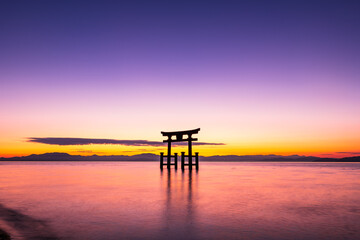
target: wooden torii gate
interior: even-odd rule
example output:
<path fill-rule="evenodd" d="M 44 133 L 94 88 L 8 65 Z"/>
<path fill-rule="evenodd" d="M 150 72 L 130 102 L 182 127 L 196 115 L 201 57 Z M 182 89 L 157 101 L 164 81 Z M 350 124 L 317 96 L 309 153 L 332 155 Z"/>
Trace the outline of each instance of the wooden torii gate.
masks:
<path fill-rule="evenodd" d="M 174 152 L 174 155 L 171 155 L 171 143 L 174 142 L 188 142 L 188 155 L 185 155 L 185 152 L 181 152 L 181 167 L 183 171 L 185 167 L 185 166 L 189 166 L 190 171 L 191 170 L 193 165 L 197 166 L 196 167 L 197 171 L 199 167 L 199 159 L 198 152 L 195 153 L 195 163 L 193 163 L 192 146 L 192 142 L 199 140 L 196 138 L 192 138 L 192 134 L 196 134 L 200 131 L 200 127 L 196 129 L 183 131 L 165 132 L 161 131 L 162 135 L 168 137 L 168 139 L 163 141 L 168 143 L 167 156 L 166 154 L 165 156 L 163 152 L 160 153 L 160 168 L 163 169 L 163 165 L 167 165 L 167 167 L 169 170 L 171 165 L 175 165 L 175 169 L 177 169 L 177 160 L 178 154 Z M 187 157 L 189 163 L 185 163 L 185 157 Z M 172 136 L 176 136 L 176 138 L 172 140 Z M 168 160 L 164 163 L 164 157 Z M 174 158 L 174 162 L 172 164 L 172 158 Z M 185 139 L 184 136 L 188 136 Z"/>

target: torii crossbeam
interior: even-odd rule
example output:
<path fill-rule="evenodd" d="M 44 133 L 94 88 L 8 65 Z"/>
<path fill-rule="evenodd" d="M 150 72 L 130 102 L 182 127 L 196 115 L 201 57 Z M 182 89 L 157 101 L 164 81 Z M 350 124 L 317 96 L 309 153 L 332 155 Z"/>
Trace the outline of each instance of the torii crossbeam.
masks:
<path fill-rule="evenodd" d="M 185 167 L 185 165 L 189 166 L 190 171 L 195 164 L 197 171 L 199 167 L 199 161 L 198 152 L 195 153 L 195 163 L 193 163 L 192 146 L 192 142 L 199 140 L 196 138 L 192 138 L 192 134 L 196 134 L 200 131 L 200 127 L 196 129 L 183 131 L 165 132 L 163 131 L 161 132 L 163 136 L 168 137 L 168 139 L 163 141 L 168 143 L 167 156 L 166 154 L 165 156 L 163 152 L 160 153 L 160 168 L 163 169 L 163 165 L 167 165 L 167 167 L 169 170 L 171 165 L 175 165 L 175 169 L 177 169 L 177 158 L 178 154 L 174 152 L 174 155 L 171 155 L 171 143 L 174 142 L 188 142 L 188 155 L 185 155 L 185 152 L 181 152 L 181 167 L 183 171 Z M 185 163 L 185 157 L 189 158 L 188 159 L 188 163 Z M 164 157 L 166 157 L 167 161 L 168 162 L 164 163 Z M 174 157 L 174 163 L 170 160 Z M 173 136 L 175 136 L 175 139 L 172 139 Z"/>

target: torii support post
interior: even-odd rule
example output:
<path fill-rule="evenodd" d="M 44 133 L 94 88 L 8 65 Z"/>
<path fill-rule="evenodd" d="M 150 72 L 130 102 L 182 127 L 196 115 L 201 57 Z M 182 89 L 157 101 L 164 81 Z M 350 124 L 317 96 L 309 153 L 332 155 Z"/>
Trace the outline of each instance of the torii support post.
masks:
<path fill-rule="evenodd" d="M 196 166 L 196 170 L 200 169 L 199 168 L 199 154 L 197 151 L 195 154 Z"/>
<path fill-rule="evenodd" d="M 184 166 L 185 162 L 185 152 L 181 152 L 181 169 L 184 170 L 185 164 Z"/>
<path fill-rule="evenodd" d="M 175 169 L 179 168 L 178 167 L 178 163 L 177 161 L 178 155 L 178 153 L 174 153 L 174 159 Z"/>
<path fill-rule="evenodd" d="M 196 129 L 183 131 L 165 132 L 161 132 L 163 136 L 169 137 L 167 138 L 169 139 L 162 141 L 168 143 L 167 156 L 162 155 L 160 157 L 160 164 L 162 169 L 163 163 L 163 157 L 167 157 L 167 167 L 169 170 L 171 165 L 175 165 L 176 170 L 177 168 L 177 153 L 173 156 L 174 158 L 174 164 L 171 164 L 171 143 L 174 142 L 188 142 L 188 162 L 189 163 L 185 164 L 185 153 L 182 152 L 181 157 L 181 166 L 183 170 L 185 165 L 188 165 L 190 170 L 192 169 L 193 163 L 192 146 L 192 142 L 199 140 L 196 138 L 192 138 L 192 134 L 196 134 L 200 131 L 200 127 Z M 197 169 L 198 169 L 199 162 L 198 164 L 198 158 L 197 156 L 195 164 Z M 177 139 L 172 139 L 173 136 L 177 137 L 175 138 Z M 183 138 L 186 137 L 187 135 L 187 138 Z"/>
<path fill-rule="evenodd" d="M 168 146 L 167 161 L 167 168 L 170 169 L 171 159 L 171 140 L 170 142 L 171 138 L 170 136 L 170 140 L 168 142 Z"/>
<path fill-rule="evenodd" d="M 160 154 L 160 168 L 162 171 L 163 168 L 163 164 L 164 154 L 162 151 Z"/>
<path fill-rule="evenodd" d="M 192 170 L 192 145 L 191 134 L 189 134 L 188 137 L 189 141 L 188 139 L 188 159 L 189 169 Z"/>

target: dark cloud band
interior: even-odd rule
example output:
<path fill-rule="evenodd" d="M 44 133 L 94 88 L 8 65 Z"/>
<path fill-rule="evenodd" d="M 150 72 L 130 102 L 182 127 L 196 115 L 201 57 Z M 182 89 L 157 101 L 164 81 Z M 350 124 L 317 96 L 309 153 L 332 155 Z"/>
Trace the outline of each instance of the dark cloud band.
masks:
<path fill-rule="evenodd" d="M 51 137 L 41 138 L 31 137 L 33 138 L 28 138 L 27 142 L 44 143 L 42 144 L 57 145 L 65 146 L 68 145 L 80 145 L 103 144 L 122 145 L 129 146 L 149 146 L 160 147 L 165 146 L 163 142 L 143 140 L 126 140 L 106 139 L 102 139 L 80 138 L 55 138 Z M 193 143 L 196 145 L 226 145 L 223 143 L 214 143 L 198 142 Z M 185 145 L 182 143 L 175 143 L 172 145 Z"/>

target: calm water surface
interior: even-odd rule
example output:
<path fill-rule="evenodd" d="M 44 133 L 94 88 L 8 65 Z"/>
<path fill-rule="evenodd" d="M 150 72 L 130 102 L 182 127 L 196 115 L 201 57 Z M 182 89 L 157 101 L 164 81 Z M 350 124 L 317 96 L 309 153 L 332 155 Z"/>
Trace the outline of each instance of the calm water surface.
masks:
<path fill-rule="evenodd" d="M 157 163 L 101 162 L 0 162 L 0 227 L 9 231 L 18 239 L 79 239 L 83 240 L 102 239 L 297 239 L 360 239 L 360 163 L 201 163 L 199 172 L 165 170 L 161 172 Z"/>

